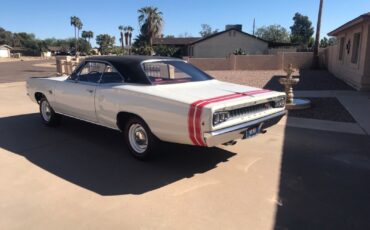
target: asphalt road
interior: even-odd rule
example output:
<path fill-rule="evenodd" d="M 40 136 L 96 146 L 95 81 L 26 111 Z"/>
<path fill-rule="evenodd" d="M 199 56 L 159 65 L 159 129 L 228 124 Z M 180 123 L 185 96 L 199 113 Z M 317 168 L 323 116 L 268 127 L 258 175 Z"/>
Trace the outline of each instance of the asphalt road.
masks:
<path fill-rule="evenodd" d="M 37 60 L 35 61 L 20 61 L 4 62 L 0 62 L 0 83 L 19 82 L 27 80 L 30 77 L 42 77 L 51 76 L 56 74 L 56 67 L 40 67 L 35 65 L 39 64 L 50 63 L 50 62 L 54 63 L 54 60 Z"/>
<path fill-rule="evenodd" d="M 267 134 L 243 141 L 234 146 L 215 148 L 199 148 L 181 145 L 164 145 L 152 161 L 143 163 L 133 159 L 126 150 L 119 132 L 71 119 L 65 118 L 59 128 L 48 128 L 41 124 L 36 104 L 32 104 L 25 95 L 24 84 L 0 84 L 0 128 L 0 227 L 7 229 L 187 229 L 370 229 L 370 183 L 370 140 L 369 136 L 286 127 L 284 123 L 280 123 L 269 130 Z"/>

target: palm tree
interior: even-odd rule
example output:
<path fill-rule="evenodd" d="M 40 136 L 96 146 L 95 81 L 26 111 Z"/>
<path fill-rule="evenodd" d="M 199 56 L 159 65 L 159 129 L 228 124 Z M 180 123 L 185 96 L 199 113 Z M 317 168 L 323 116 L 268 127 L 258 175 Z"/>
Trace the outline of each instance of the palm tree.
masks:
<path fill-rule="evenodd" d="M 139 23 L 141 26 L 141 32 L 142 34 L 147 36 L 149 39 L 150 48 L 152 49 L 152 46 L 153 38 L 157 37 L 161 32 L 163 25 L 163 23 L 162 12 L 158 11 L 158 7 L 144 7 L 138 10 L 139 15 L 140 14 L 138 18 Z"/>
<path fill-rule="evenodd" d="M 128 44 L 129 50 L 129 54 L 131 54 L 131 47 L 132 33 L 134 29 L 132 28 L 134 27 L 129 26 L 127 27 L 128 35 L 128 42 L 129 40 Z"/>
<path fill-rule="evenodd" d="M 123 36 L 124 32 L 123 34 L 124 26 L 120 25 L 118 28 L 120 31 L 120 38 L 122 51 L 124 54 L 124 43 Z"/>
<path fill-rule="evenodd" d="M 77 26 L 77 39 L 79 39 L 80 30 L 82 29 L 83 25 L 83 24 L 79 19 Z"/>
<path fill-rule="evenodd" d="M 76 56 L 77 54 L 78 46 L 78 42 L 79 32 L 82 28 L 83 24 L 81 20 L 77 17 L 76 16 L 72 16 L 70 19 L 70 23 L 73 27 L 74 25 L 75 33 L 75 46 Z"/>
<path fill-rule="evenodd" d="M 81 36 L 83 38 L 87 41 L 87 39 L 90 44 L 90 39 L 94 37 L 93 34 L 93 32 L 91 31 L 82 31 Z"/>
<path fill-rule="evenodd" d="M 88 31 L 82 31 L 81 36 L 81 37 L 87 41 L 88 33 Z"/>
<path fill-rule="evenodd" d="M 132 31 L 134 30 L 133 27 L 129 26 L 127 26 L 125 27 L 124 28 L 125 44 L 128 49 L 128 53 L 131 54 L 131 45 Z"/>
<path fill-rule="evenodd" d="M 88 37 L 87 37 L 90 44 L 90 39 L 94 37 L 94 35 L 93 31 L 88 31 Z"/>
<path fill-rule="evenodd" d="M 314 46 L 313 59 L 313 68 L 317 69 L 319 66 L 319 56 L 318 52 L 319 46 L 320 36 L 321 24 L 321 20 L 323 4 L 323 0 L 320 0 L 320 2 L 318 16 L 316 31 L 316 37 Z"/>
<path fill-rule="evenodd" d="M 128 45 L 128 26 L 125 26 L 123 30 L 124 30 L 125 44 L 127 47 Z"/>

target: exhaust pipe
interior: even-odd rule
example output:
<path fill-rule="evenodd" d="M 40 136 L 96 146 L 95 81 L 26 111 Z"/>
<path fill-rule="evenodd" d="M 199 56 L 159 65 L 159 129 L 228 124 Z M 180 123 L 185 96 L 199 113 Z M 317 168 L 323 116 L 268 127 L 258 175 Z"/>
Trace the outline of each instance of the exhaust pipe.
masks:
<path fill-rule="evenodd" d="M 222 144 L 225 146 L 235 145 L 237 142 L 238 141 L 233 140 L 225 143 Z"/>

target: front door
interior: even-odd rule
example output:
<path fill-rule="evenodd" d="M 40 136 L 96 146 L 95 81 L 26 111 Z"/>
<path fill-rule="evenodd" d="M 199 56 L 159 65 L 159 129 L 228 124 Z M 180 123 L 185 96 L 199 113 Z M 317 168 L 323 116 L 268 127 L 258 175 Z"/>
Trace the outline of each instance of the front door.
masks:
<path fill-rule="evenodd" d="M 101 76 L 104 71 L 106 64 L 97 62 L 86 62 L 84 66 L 80 67 L 78 72 L 73 74 L 72 76 L 65 81 L 57 85 L 55 89 L 55 100 L 56 102 L 55 107 L 56 111 L 61 113 L 85 120 L 98 123 L 95 110 L 95 95 L 96 89 L 99 83 Z"/>

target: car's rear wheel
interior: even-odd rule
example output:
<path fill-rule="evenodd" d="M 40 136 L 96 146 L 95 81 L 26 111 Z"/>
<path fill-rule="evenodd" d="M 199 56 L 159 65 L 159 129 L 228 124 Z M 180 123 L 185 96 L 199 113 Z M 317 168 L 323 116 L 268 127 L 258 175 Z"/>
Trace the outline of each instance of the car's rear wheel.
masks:
<path fill-rule="evenodd" d="M 60 115 L 56 114 L 52 107 L 50 105 L 47 99 L 44 97 L 45 98 L 41 98 L 39 103 L 40 109 L 40 115 L 43 123 L 49 126 L 54 126 L 59 124 L 60 120 Z"/>
<path fill-rule="evenodd" d="M 141 160 L 147 160 L 152 155 L 158 144 L 158 140 L 151 132 L 149 128 L 145 122 L 141 119 L 137 117 L 129 118 L 125 125 L 123 132 L 126 144 L 127 144 L 128 148 L 133 156 Z"/>

